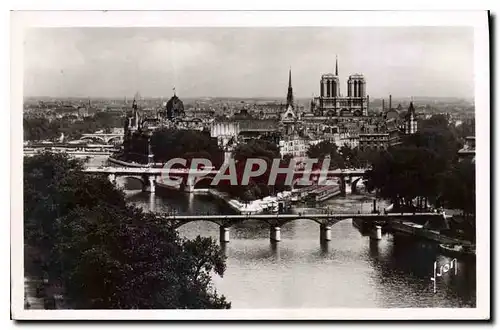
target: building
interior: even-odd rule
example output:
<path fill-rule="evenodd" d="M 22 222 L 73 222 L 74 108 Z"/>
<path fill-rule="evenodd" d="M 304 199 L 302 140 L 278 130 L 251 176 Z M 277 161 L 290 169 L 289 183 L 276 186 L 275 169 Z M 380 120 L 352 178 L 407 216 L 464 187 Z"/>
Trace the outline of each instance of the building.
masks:
<path fill-rule="evenodd" d="M 279 141 L 280 153 L 282 158 L 288 154 L 294 158 L 302 158 L 306 157 L 306 153 L 310 144 L 304 139 L 296 136 L 290 138 Z"/>
<path fill-rule="evenodd" d="M 291 77 L 291 68 L 289 71 L 289 81 L 287 95 L 285 111 L 281 115 L 281 122 L 283 125 L 285 135 L 291 135 L 297 133 L 296 126 L 300 118 L 296 111 L 296 108 L 294 102 L 293 91 Z"/>
<path fill-rule="evenodd" d="M 152 131 L 144 127 L 140 117 L 137 102 L 134 98 L 132 106 L 132 111 L 128 113 L 125 121 L 123 149 L 125 156 L 127 160 L 139 163 L 153 163 L 153 154 L 151 148 L 150 140 L 152 135 Z"/>
<path fill-rule="evenodd" d="M 388 148 L 390 139 L 390 133 L 360 133 L 359 136 L 359 147 L 364 150 L 367 149 L 383 150 Z"/>
<path fill-rule="evenodd" d="M 405 116 L 404 129 L 404 134 L 408 135 L 413 134 L 417 132 L 417 121 L 415 111 L 413 104 L 411 101 L 407 112 Z"/>
<path fill-rule="evenodd" d="M 225 121 L 221 122 L 213 122 L 211 126 L 210 133 L 211 137 L 217 139 L 219 145 L 223 150 L 227 150 L 231 149 L 236 145 L 238 141 L 238 137 L 240 133 L 239 123 L 232 121 Z"/>
<path fill-rule="evenodd" d="M 475 137 L 473 136 L 469 136 L 465 138 L 465 144 L 463 148 L 458 151 L 458 154 L 460 159 L 466 159 L 470 158 L 474 160 L 475 160 Z"/>
<path fill-rule="evenodd" d="M 352 74 L 347 81 L 347 97 L 342 96 L 340 89 L 340 83 L 338 75 L 338 61 L 336 58 L 335 74 L 330 73 L 322 74 L 320 82 L 320 96 L 312 99 L 311 106 L 311 112 L 318 117 L 355 117 L 368 116 L 368 108 L 369 98 L 366 93 L 366 82 L 363 74 Z"/>
<path fill-rule="evenodd" d="M 359 134 L 359 146 L 362 150 L 367 148 L 376 149 L 387 149 L 387 148 L 401 143 L 401 137 L 404 135 L 409 135 L 417 133 L 417 121 L 413 102 L 410 102 L 409 108 L 405 114 L 401 113 L 403 120 L 402 125 L 398 110 L 390 108 L 384 115 L 382 122 L 379 122 L 375 125 L 369 125 L 365 126 L 365 130 Z M 393 112 L 395 112 L 395 115 L 387 115 Z"/>

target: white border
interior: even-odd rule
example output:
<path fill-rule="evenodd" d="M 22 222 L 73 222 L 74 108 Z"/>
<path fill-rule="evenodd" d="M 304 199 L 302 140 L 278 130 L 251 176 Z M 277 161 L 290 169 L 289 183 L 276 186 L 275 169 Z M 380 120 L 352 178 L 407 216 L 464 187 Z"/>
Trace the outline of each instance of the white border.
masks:
<path fill-rule="evenodd" d="M 490 156 L 489 111 L 489 49 L 487 13 L 483 11 L 394 12 L 303 12 L 299 11 L 281 12 L 230 12 L 146 12 L 81 12 L 16 12 L 11 15 L 11 88 L 11 204 L 12 314 L 14 319 L 144 319 L 167 320 L 194 319 L 332 319 L 337 320 L 386 319 L 487 319 L 490 315 L 490 252 L 489 248 L 490 222 L 489 188 L 490 184 L 489 165 Z M 22 83 L 23 72 L 22 48 L 23 30 L 28 27 L 112 26 L 116 27 L 135 26 L 149 27 L 154 26 L 425 26 L 469 26 L 475 29 L 474 71 L 475 75 L 476 135 L 476 163 L 481 170 L 477 171 L 478 230 L 477 235 L 477 307 L 473 309 L 443 309 L 437 308 L 413 309 L 342 309 L 252 310 L 234 309 L 227 311 L 204 310 L 200 311 L 156 310 L 131 311 L 117 310 L 24 311 L 23 306 L 23 263 L 22 216 Z"/>

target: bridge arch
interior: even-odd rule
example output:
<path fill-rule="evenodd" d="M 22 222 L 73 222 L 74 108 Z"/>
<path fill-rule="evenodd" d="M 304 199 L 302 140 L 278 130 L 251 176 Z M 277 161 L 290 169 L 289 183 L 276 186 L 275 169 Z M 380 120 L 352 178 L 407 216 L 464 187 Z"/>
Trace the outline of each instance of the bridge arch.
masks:
<path fill-rule="evenodd" d="M 115 180 L 116 180 L 117 185 L 122 188 L 126 189 L 127 184 L 133 182 L 140 183 L 140 187 L 136 190 L 143 190 L 147 184 L 141 176 L 127 175 L 123 175 L 121 176 L 117 176 Z M 131 189 L 134 190 L 136 189 Z"/>
<path fill-rule="evenodd" d="M 358 183 L 363 181 L 363 177 L 361 176 L 359 177 L 355 177 L 351 178 L 351 194 L 356 194 L 358 190 L 358 186 L 357 188 Z"/>
<path fill-rule="evenodd" d="M 109 144 L 110 143 L 123 143 L 123 137 L 121 136 L 111 136 L 113 137 L 109 137 L 105 139 L 105 142 Z"/>
<path fill-rule="evenodd" d="M 224 222 L 222 220 L 212 219 L 192 219 L 194 220 L 184 221 L 179 221 L 175 223 L 173 225 L 175 229 L 177 229 L 181 227 L 190 223 L 199 222 L 208 222 L 213 223 L 219 226 L 219 227 L 224 226 L 225 226 Z"/>
<path fill-rule="evenodd" d="M 306 214 L 302 219 L 302 217 L 298 219 L 289 219 L 280 221 L 280 226 L 282 226 L 295 221 L 302 221 L 300 220 L 312 221 L 320 225 L 322 225 L 325 223 L 319 219 L 317 219 L 312 217 L 308 217 Z"/>
<path fill-rule="evenodd" d="M 80 140 L 87 140 L 91 142 L 102 142 L 106 143 L 107 142 L 105 138 L 100 136 L 82 136 Z"/>

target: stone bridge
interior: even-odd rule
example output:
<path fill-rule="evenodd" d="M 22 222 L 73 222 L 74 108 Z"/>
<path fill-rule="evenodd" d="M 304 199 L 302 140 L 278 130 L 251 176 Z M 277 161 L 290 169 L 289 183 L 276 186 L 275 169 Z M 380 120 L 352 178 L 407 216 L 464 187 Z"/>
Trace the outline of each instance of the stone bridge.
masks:
<path fill-rule="evenodd" d="M 84 140 L 96 141 L 101 141 L 105 143 L 123 143 L 123 134 L 105 133 L 90 133 L 88 134 L 82 134 L 81 138 L 79 139 Z"/>
<path fill-rule="evenodd" d="M 413 220 L 424 220 L 436 219 L 436 221 L 444 221 L 445 217 L 445 213 L 386 213 L 382 214 L 374 213 L 330 213 L 308 214 L 281 214 L 229 215 L 199 215 L 179 216 L 157 213 L 158 219 L 176 228 L 191 222 L 200 221 L 208 221 L 219 225 L 220 229 L 220 242 L 229 242 L 229 230 L 231 226 L 247 221 L 251 220 L 264 222 L 269 225 L 271 241 L 281 241 L 280 228 L 287 223 L 299 220 L 308 220 L 316 222 L 320 228 L 320 241 L 331 241 L 331 227 L 338 222 L 349 219 L 361 219 L 365 221 L 373 223 L 373 229 L 372 238 L 377 239 L 381 239 L 381 224 L 392 221 Z"/>
<path fill-rule="evenodd" d="M 171 169 L 144 167 L 133 168 L 131 167 L 88 167 L 83 171 L 88 173 L 107 174 L 110 181 L 116 183 L 116 177 L 125 177 L 137 179 L 142 183 L 144 191 L 155 192 L 156 183 L 164 182 L 165 177 L 179 178 L 183 179 L 178 188 L 188 192 L 193 192 L 197 184 L 205 180 L 211 180 L 217 174 L 218 170 L 200 170 L 178 169 Z M 330 170 L 324 173 L 327 178 L 338 177 L 342 195 L 346 194 L 346 184 L 351 183 L 351 193 L 356 193 L 356 185 L 362 178 L 367 169 L 351 169 L 343 170 L 339 169 L 337 170 Z M 295 171 L 293 184 L 297 184 L 304 174 L 304 171 Z M 318 180 L 322 172 L 320 171 L 312 171 L 310 177 L 313 182 Z"/>

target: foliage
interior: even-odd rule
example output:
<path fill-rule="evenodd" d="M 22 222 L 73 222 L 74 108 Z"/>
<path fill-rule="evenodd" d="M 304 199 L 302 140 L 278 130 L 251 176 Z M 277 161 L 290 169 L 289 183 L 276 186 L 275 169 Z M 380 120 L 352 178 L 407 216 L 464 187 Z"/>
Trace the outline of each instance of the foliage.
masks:
<path fill-rule="evenodd" d="M 263 159 L 267 165 L 266 172 L 259 176 L 250 179 L 248 185 L 231 185 L 226 181 L 222 181 L 218 188 L 223 191 L 230 193 L 231 195 L 239 198 L 244 201 L 249 201 L 269 196 L 286 189 L 284 178 L 286 177 L 278 175 L 276 182 L 273 186 L 268 186 L 269 176 L 274 159 L 280 159 L 280 154 L 278 146 L 273 143 L 266 140 L 252 140 L 247 143 L 239 144 L 233 152 L 233 156 L 236 163 L 236 171 L 238 183 L 241 183 L 247 159 L 252 158 Z M 287 167 L 291 159 L 284 159 L 280 161 L 280 167 Z M 254 165 L 253 171 L 257 169 L 257 165 Z"/>
<path fill-rule="evenodd" d="M 169 128 L 164 128 L 154 132 L 151 138 L 151 146 L 156 162 L 166 162 L 173 158 L 183 158 L 187 159 L 198 158 L 205 158 L 210 159 L 213 165 L 217 167 L 222 163 L 224 157 L 223 152 L 219 147 L 216 140 L 203 132 L 192 130 L 180 130 Z"/>
<path fill-rule="evenodd" d="M 459 140 L 452 127 L 450 127 L 446 119 L 441 115 L 437 115 L 421 122 L 421 126 L 415 134 L 407 136 L 403 144 L 415 146 L 419 148 L 427 148 L 434 151 L 438 155 L 445 161 L 450 164 L 457 160 L 457 153 L 460 148 Z"/>
<path fill-rule="evenodd" d="M 24 196 L 24 206 L 25 242 L 39 251 L 43 260 L 42 268 L 46 270 L 51 281 L 62 282 L 65 289 L 65 297 L 74 308 L 129 308 L 229 308 L 230 304 L 211 287 L 211 273 L 222 276 L 225 270 L 225 258 L 217 244 L 212 239 L 198 237 L 192 241 L 180 238 L 176 231 L 154 216 L 126 204 L 123 194 L 104 177 L 85 174 L 80 171 L 82 164 L 63 155 L 43 154 L 25 159 Z"/>
<path fill-rule="evenodd" d="M 65 137 L 73 139 L 79 138 L 82 134 L 102 130 L 109 130 L 109 127 L 123 127 L 123 120 L 120 115 L 103 112 L 98 112 L 93 116 L 84 118 L 80 120 L 71 116 L 66 116 L 49 121 L 47 118 L 26 118 L 23 120 L 24 138 L 25 141 L 29 141 L 52 140 L 58 138 L 64 132 Z"/>
<path fill-rule="evenodd" d="M 445 117 L 441 116 L 434 116 L 429 119 L 422 121 L 417 133 L 406 137 L 401 145 L 390 148 L 374 159 L 372 168 L 365 175 L 365 183 L 368 190 L 376 190 L 380 197 L 387 198 L 393 202 L 396 208 L 403 206 L 412 209 L 419 208 L 430 203 L 437 207 L 444 205 L 450 208 L 462 210 L 468 222 L 462 229 L 469 232 L 469 237 L 474 237 L 475 205 L 475 168 L 472 162 L 465 160 L 459 160 L 457 155 L 460 145 L 460 139 L 454 128 L 449 125 Z"/>
<path fill-rule="evenodd" d="M 33 118 L 29 119 L 23 119 L 23 133 L 25 141 L 32 141 L 47 140 L 54 139 L 60 136 L 59 130 L 60 122 L 51 122 L 45 118 Z"/>
<path fill-rule="evenodd" d="M 475 163 L 470 160 L 466 159 L 452 165 L 445 173 L 443 177 L 443 187 L 442 185 L 443 198 L 445 205 L 450 208 L 462 210 L 464 216 L 467 217 L 473 216 L 475 212 L 475 198 L 476 194 L 475 183 Z"/>
<path fill-rule="evenodd" d="M 328 141 L 321 141 L 319 144 L 311 145 L 307 151 L 307 157 L 322 160 L 329 155 L 330 159 L 330 168 L 333 169 L 341 168 L 345 168 L 346 164 L 342 154 L 340 153 L 338 148 L 335 144 Z"/>
<path fill-rule="evenodd" d="M 418 197 L 423 197 L 432 200 L 437 195 L 438 181 L 439 176 L 435 173 L 442 173 L 444 167 L 437 154 L 430 149 L 411 146 L 402 146 L 389 149 L 388 151 L 381 153 L 380 157 L 373 163 L 373 167 L 366 173 L 366 186 L 368 190 L 376 189 L 380 197 L 389 199 L 394 203 L 396 207 L 403 206 L 409 207 L 413 205 L 413 200 Z"/>

